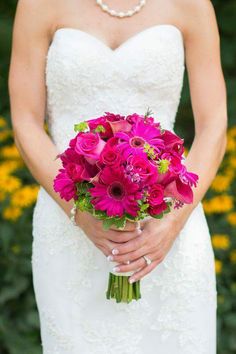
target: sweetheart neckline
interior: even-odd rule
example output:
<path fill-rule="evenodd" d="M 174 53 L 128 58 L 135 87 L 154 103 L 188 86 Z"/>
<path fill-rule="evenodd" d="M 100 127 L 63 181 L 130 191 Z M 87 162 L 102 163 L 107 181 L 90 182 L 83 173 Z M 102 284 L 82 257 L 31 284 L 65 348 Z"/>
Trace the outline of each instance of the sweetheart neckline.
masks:
<path fill-rule="evenodd" d="M 52 44 L 57 34 L 64 31 L 72 31 L 80 33 L 92 39 L 101 44 L 105 48 L 112 53 L 116 53 L 117 52 L 134 40 L 145 34 L 150 31 L 155 29 L 159 29 L 164 27 L 168 27 L 175 30 L 179 33 L 181 37 L 182 43 L 184 43 L 183 33 L 182 30 L 180 30 L 178 26 L 171 24 L 159 24 L 151 26 L 150 26 L 136 33 L 128 38 L 115 48 L 114 49 L 107 45 L 104 41 L 100 39 L 96 36 L 80 29 L 79 28 L 67 27 L 63 27 L 56 29 L 54 33 L 53 34 L 51 44 Z"/>

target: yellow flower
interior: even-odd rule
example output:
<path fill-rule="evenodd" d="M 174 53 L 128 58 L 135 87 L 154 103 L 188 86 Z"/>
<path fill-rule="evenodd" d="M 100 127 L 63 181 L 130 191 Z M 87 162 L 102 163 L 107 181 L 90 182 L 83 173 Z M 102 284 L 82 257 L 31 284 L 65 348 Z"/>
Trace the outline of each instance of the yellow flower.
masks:
<path fill-rule="evenodd" d="M 227 220 L 229 223 L 230 224 L 233 226 L 236 226 L 236 212 L 232 212 L 227 215 Z"/>
<path fill-rule="evenodd" d="M 236 141 L 230 136 L 228 136 L 227 141 L 226 151 L 228 152 L 232 152 L 236 151 Z"/>
<path fill-rule="evenodd" d="M 222 261 L 218 260 L 215 260 L 215 272 L 218 274 L 222 272 Z"/>
<path fill-rule="evenodd" d="M 20 161 L 5 161 L 1 163 L 0 164 L 0 177 L 5 176 L 9 176 L 9 174 L 13 172 L 18 168 L 22 166 L 22 162 Z"/>
<path fill-rule="evenodd" d="M 233 250 L 230 254 L 230 259 L 232 263 L 236 263 L 236 250 Z"/>
<path fill-rule="evenodd" d="M 21 186 L 21 180 L 18 178 L 14 176 L 7 176 L 2 175 L 4 176 L 0 176 L 0 187 L 2 192 L 5 193 L 11 193 L 20 188 Z"/>
<path fill-rule="evenodd" d="M 17 148 L 15 144 L 12 145 L 3 147 L 1 150 L 1 156 L 6 159 L 21 159 L 21 157 Z"/>
<path fill-rule="evenodd" d="M 6 121 L 1 115 L 0 117 L 0 128 L 6 127 L 7 125 Z"/>
<path fill-rule="evenodd" d="M 233 199 L 233 197 L 225 194 L 224 195 L 222 194 L 223 195 L 213 197 L 212 199 L 208 200 L 204 200 L 203 203 L 204 211 L 207 213 L 205 214 L 220 213 L 224 213 L 228 212 L 232 210 L 234 206 Z"/>
<path fill-rule="evenodd" d="M 232 126 L 234 127 L 229 128 L 227 133 L 229 137 L 234 138 L 236 138 L 236 126 Z"/>
<path fill-rule="evenodd" d="M 217 175 L 214 179 L 211 185 L 211 189 L 215 190 L 217 192 L 222 192 L 228 189 L 232 180 L 231 176 L 219 175 Z"/>
<path fill-rule="evenodd" d="M 212 237 L 212 243 L 214 248 L 222 249 L 225 250 L 229 248 L 230 244 L 230 240 L 228 235 L 224 234 L 214 234 Z"/>
<path fill-rule="evenodd" d="M 228 160 L 229 165 L 232 167 L 233 167 L 234 171 L 236 168 L 236 157 L 234 156 L 230 156 Z"/>
<path fill-rule="evenodd" d="M 0 131 L 0 142 L 1 142 L 5 141 L 8 137 L 12 136 L 12 131 L 10 130 L 3 130 L 5 131 Z"/>
<path fill-rule="evenodd" d="M 23 208 L 28 207 L 34 203 L 36 201 L 39 187 L 37 185 L 33 185 L 31 186 L 25 186 L 18 190 L 13 194 L 12 193 L 11 201 L 11 205 L 16 207 L 20 207 Z"/>
<path fill-rule="evenodd" d="M 3 218 L 10 221 L 15 221 L 21 216 L 22 212 L 21 208 L 12 206 L 10 206 L 6 208 L 3 211 Z"/>

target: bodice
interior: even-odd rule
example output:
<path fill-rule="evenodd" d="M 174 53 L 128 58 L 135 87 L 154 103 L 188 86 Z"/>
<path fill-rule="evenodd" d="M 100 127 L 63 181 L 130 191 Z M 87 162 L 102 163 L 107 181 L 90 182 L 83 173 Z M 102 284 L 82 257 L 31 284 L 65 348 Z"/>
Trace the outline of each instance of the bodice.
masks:
<path fill-rule="evenodd" d="M 92 35 L 79 29 L 63 28 L 56 30 L 47 54 L 46 67 L 47 109 L 47 117 L 50 134 L 58 149 L 62 151 L 66 148 L 68 141 L 74 134 L 74 124 L 87 119 L 103 115 L 105 111 L 126 115 L 134 112 L 144 114 L 148 107 L 153 111 L 154 115 L 164 128 L 173 129 L 181 93 L 185 63 L 183 36 L 181 32 L 175 25 L 161 25 L 151 26 L 131 37 L 114 50 L 107 46 L 104 42 Z"/>

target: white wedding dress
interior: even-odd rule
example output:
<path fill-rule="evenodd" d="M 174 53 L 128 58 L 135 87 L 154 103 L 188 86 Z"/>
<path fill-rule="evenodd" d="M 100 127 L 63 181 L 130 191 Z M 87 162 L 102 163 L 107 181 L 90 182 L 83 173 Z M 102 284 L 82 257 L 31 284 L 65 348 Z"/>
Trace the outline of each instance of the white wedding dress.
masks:
<path fill-rule="evenodd" d="M 142 298 L 129 304 L 117 303 L 113 300 L 107 300 L 105 294 L 107 287 L 109 263 L 101 251 L 97 249 L 80 228 L 73 226 L 68 217 L 41 186 L 33 216 L 33 243 L 32 260 L 34 288 L 40 319 L 43 354 L 216 354 L 216 289 L 213 252 L 208 228 L 201 203 L 195 208 L 164 261 L 140 281 Z M 74 136 L 73 125 L 81 121 L 102 115 L 105 111 L 127 115 L 135 112 L 144 114 L 149 106 L 164 128 L 173 129 L 182 87 L 185 62 L 183 37 L 181 31 L 173 25 L 164 24 L 152 26 L 134 35 L 114 50 L 110 48 L 102 41 L 94 36 L 79 29 L 63 28 L 57 30 L 48 51 L 46 70 L 48 125 L 51 137 L 61 153 L 67 146 L 69 139 Z"/>

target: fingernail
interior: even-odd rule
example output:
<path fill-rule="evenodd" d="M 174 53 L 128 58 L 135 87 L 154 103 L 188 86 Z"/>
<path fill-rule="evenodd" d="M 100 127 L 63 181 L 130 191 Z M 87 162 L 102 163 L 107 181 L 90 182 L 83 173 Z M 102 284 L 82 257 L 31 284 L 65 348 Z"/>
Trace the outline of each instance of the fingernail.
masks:
<path fill-rule="evenodd" d="M 114 256 L 111 255 L 107 256 L 107 260 L 110 261 L 114 260 L 113 259 L 113 257 Z"/>
<path fill-rule="evenodd" d="M 137 230 L 138 234 L 141 234 L 143 232 L 141 231 L 143 230 L 139 229 Z"/>
<path fill-rule="evenodd" d="M 120 252 L 116 249 L 113 249 L 112 252 L 113 255 L 116 255 Z"/>
<path fill-rule="evenodd" d="M 134 278 L 129 278 L 129 283 L 132 283 L 136 280 Z"/>
<path fill-rule="evenodd" d="M 113 270 L 115 272 L 119 272 L 120 270 L 120 268 L 118 267 L 114 267 Z"/>
<path fill-rule="evenodd" d="M 125 262 L 128 266 L 130 263 L 129 259 L 128 261 Z"/>

